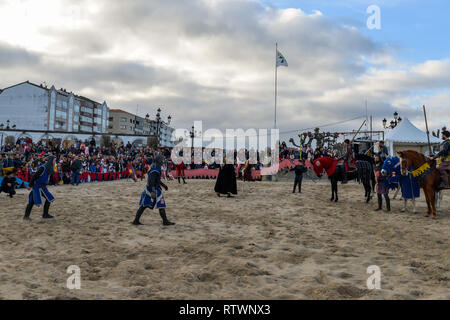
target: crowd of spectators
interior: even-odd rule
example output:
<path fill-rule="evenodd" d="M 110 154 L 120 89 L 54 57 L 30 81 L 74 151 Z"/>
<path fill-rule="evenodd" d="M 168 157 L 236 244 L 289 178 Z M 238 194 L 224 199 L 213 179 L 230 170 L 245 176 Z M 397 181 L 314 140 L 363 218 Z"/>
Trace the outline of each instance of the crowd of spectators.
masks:
<path fill-rule="evenodd" d="M 288 148 L 285 142 L 280 143 L 280 160 L 299 160 L 301 159 L 305 161 L 308 160 L 312 162 L 313 161 L 321 157 L 326 157 L 339 158 L 339 153 L 337 149 L 326 148 L 322 147 L 318 147 L 314 149 L 310 146 L 308 147 L 304 147 L 300 150 L 297 148 Z"/>
<path fill-rule="evenodd" d="M 163 154 L 166 158 L 170 158 L 170 150 L 163 148 L 157 150 L 147 146 L 136 147 L 130 144 L 105 147 L 97 146 L 96 140 L 86 141 L 77 141 L 68 148 L 64 148 L 59 144 L 40 142 L 35 144 L 23 138 L 14 145 L 8 144 L 3 145 L 0 150 L 0 176 L 6 176 L 8 172 L 13 170 L 16 177 L 27 183 L 41 164 L 45 163 L 45 158 L 50 154 L 56 155 L 57 162 L 55 173 L 50 180 L 50 184 L 70 184 L 77 185 L 82 182 L 106 181 L 126 178 L 141 179 L 149 169 L 157 153 Z M 166 167 L 173 168 L 173 164 L 167 163 Z"/>

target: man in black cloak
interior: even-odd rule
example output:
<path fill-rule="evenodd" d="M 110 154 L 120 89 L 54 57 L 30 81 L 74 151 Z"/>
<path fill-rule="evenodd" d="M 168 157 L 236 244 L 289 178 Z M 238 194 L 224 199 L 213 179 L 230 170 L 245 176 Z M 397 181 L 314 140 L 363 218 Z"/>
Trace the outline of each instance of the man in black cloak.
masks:
<path fill-rule="evenodd" d="M 225 164 L 219 168 L 219 172 L 215 186 L 215 191 L 220 198 L 220 194 L 226 194 L 228 198 L 232 198 L 231 194 L 237 195 L 237 185 L 236 174 L 235 169 L 233 164 Z"/>

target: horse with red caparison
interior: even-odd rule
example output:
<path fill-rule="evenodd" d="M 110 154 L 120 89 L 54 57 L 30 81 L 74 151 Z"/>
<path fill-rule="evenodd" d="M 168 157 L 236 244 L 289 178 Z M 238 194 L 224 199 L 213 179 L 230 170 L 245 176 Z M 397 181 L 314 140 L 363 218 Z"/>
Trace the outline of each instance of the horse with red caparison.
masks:
<path fill-rule="evenodd" d="M 322 157 L 317 159 L 313 163 L 313 167 L 314 171 L 318 177 L 322 177 L 324 170 L 327 174 L 331 183 L 332 196 L 330 201 L 338 202 L 338 182 L 343 181 L 345 172 L 343 171 L 341 166 L 338 165 L 339 161 L 336 159 L 329 157 Z M 371 182 L 375 185 L 375 180 L 373 171 L 373 167 L 371 163 L 367 161 L 356 161 L 356 170 L 347 172 L 347 181 L 356 180 L 362 182 L 365 189 L 365 193 L 366 203 L 369 203 L 372 198 L 372 187 Z"/>

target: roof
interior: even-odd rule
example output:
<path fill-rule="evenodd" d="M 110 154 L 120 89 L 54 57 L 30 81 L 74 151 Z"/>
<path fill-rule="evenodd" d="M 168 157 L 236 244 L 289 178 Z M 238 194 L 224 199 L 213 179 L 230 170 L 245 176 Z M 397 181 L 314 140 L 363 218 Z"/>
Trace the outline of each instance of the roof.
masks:
<path fill-rule="evenodd" d="M 42 85 L 38 85 L 34 83 L 28 81 L 28 80 L 23 82 L 22 82 L 8 87 L 0 90 L 0 92 L 4 91 L 11 88 L 24 84 L 29 84 L 37 87 L 48 91 L 50 89 Z"/>
<path fill-rule="evenodd" d="M 80 95 L 77 95 L 71 92 L 67 92 L 65 89 L 61 88 L 62 89 L 54 89 L 60 94 L 68 96 L 69 95 L 72 93 L 74 96 L 75 97 L 80 99 L 89 101 L 95 104 L 103 105 L 101 103 Z M 0 93 L 1 93 L 6 90 L 20 85 L 27 84 L 37 87 L 44 90 L 49 91 L 51 88 L 52 87 L 48 88 L 49 87 L 42 85 L 44 84 L 38 85 L 27 80 L 27 81 L 22 82 L 3 89 L 0 89 Z"/>
<path fill-rule="evenodd" d="M 110 114 L 113 113 L 124 113 L 130 115 L 134 117 L 135 115 L 129 112 L 119 109 L 111 109 L 109 110 Z"/>
<path fill-rule="evenodd" d="M 427 144 L 428 142 L 427 134 L 423 131 L 419 129 L 406 118 L 400 122 L 401 123 L 386 135 L 385 140 L 393 142 L 413 143 L 420 144 Z M 430 142 L 433 144 L 438 144 L 442 141 L 431 135 L 430 136 Z"/>

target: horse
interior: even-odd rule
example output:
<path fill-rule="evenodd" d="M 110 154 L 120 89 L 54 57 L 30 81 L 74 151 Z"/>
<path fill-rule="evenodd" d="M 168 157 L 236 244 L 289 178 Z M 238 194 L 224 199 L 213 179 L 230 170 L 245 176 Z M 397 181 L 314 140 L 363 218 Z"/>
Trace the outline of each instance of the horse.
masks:
<path fill-rule="evenodd" d="M 323 171 L 325 170 L 331 182 L 331 186 L 332 196 L 330 201 L 338 202 L 338 182 L 344 180 L 344 175 L 345 173 L 341 166 L 338 166 L 338 160 L 328 157 L 322 157 L 315 160 L 313 164 L 314 171 L 318 177 L 322 177 Z M 357 166 L 356 170 L 347 172 L 347 180 L 356 180 L 363 183 L 365 190 L 366 203 L 369 203 L 372 198 L 372 191 L 371 180 L 374 184 L 375 179 L 373 171 L 373 167 L 368 161 L 356 161 Z"/>
<path fill-rule="evenodd" d="M 381 174 L 388 177 L 388 189 L 394 189 L 401 190 L 404 201 L 404 206 L 401 212 L 407 212 L 407 200 L 411 198 L 413 205 L 413 213 L 417 213 L 416 208 L 416 203 L 415 199 L 420 197 L 420 187 L 417 181 L 414 177 L 406 176 L 401 174 L 401 161 L 399 157 L 388 157 L 383 164 Z"/>
<path fill-rule="evenodd" d="M 437 165 L 435 160 L 430 160 L 421 153 L 412 150 L 402 151 L 397 153 L 401 159 L 401 166 L 402 174 L 406 174 L 409 168 L 413 167 L 412 175 L 417 178 L 421 187 L 424 191 L 428 208 L 428 210 L 424 217 L 428 217 L 431 215 L 433 220 L 437 218 L 436 201 L 436 192 L 439 185 L 441 177 L 439 172 L 436 167 Z"/>

